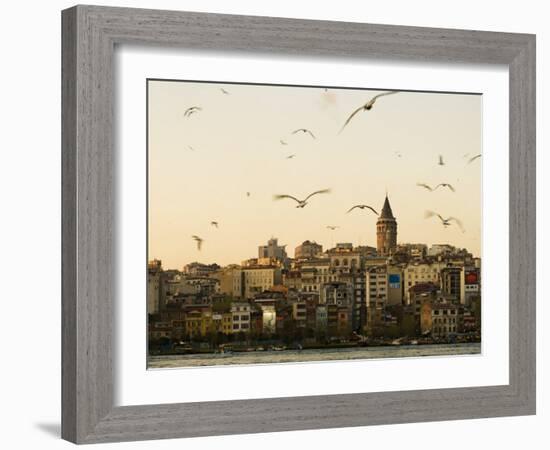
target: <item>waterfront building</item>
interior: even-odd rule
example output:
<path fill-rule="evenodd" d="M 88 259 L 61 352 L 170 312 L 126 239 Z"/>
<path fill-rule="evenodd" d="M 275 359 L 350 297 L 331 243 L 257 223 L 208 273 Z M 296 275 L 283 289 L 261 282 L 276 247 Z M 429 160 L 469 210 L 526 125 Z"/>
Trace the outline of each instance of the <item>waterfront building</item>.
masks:
<path fill-rule="evenodd" d="M 347 337 L 350 335 L 352 322 L 351 317 L 351 309 L 347 306 L 337 306 L 337 332 L 339 336 L 343 337 Z"/>
<path fill-rule="evenodd" d="M 306 323 L 307 311 L 306 306 L 306 302 L 302 300 L 292 302 L 292 318 L 297 328 L 298 327 L 305 327 Z"/>
<path fill-rule="evenodd" d="M 441 291 L 447 298 L 464 304 L 464 267 L 446 267 L 441 270 Z"/>
<path fill-rule="evenodd" d="M 186 311 L 185 318 L 185 334 L 190 338 L 205 336 L 211 330 L 212 322 L 212 310 L 209 308 L 198 308 L 196 309 L 190 309 Z"/>
<path fill-rule="evenodd" d="M 169 322 L 163 322 L 158 321 L 149 323 L 148 328 L 149 340 L 158 340 L 162 338 L 166 338 L 170 339 L 172 335 L 172 324 Z"/>
<path fill-rule="evenodd" d="M 262 319 L 262 332 L 266 334 L 274 334 L 276 331 L 276 321 L 277 317 L 276 310 L 274 305 L 261 305 Z"/>
<path fill-rule="evenodd" d="M 437 338 L 448 339 L 451 335 L 459 333 L 463 331 L 463 321 L 464 311 L 462 307 L 453 303 L 437 303 L 431 303 L 432 328 L 431 332 L 433 337 Z"/>
<path fill-rule="evenodd" d="M 316 312 L 316 331 L 319 332 L 326 332 L 327 328 L 327 306 L 325 305 L 317 305 L 315 310 Z"/>
<path fill-rule="evenodd" d="M 233 302 L 230 309 L 232 316 L 232 333 L 246 332 L 247 334 L 250 330 L 251 320 L 251 307 L 249 303 L 243 302 Z"/>

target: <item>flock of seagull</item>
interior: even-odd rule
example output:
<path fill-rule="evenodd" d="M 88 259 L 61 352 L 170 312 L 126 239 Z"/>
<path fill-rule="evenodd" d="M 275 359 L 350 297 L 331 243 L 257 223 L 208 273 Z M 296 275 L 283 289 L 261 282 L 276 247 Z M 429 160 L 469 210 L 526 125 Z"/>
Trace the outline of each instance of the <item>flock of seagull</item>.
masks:
<path fill-rule="evenodd" d="M 345 121 L 338 134 L 341 134 L 348 125 L 359 113 L 372 110 L 377 100 L 383 97 L 400 93 L 402 91 L 388 91 L 376 95 L 371 98 L 365 103 L 352 111 Z M 295 208 L 304 208 L 312 197 L 323 194 L 330 194 L 331 188 L 314 191 L 303 199 L 287 194 L 277 194 L 273 196 L 273 200 L 290 199 L 297 203 Z M 438 217 L 442 225 L 446 228 L 454 223 L 464 232 L 464 228 L 462 222 L 457 218 L 452 216 L 445 218 L 440 214 L 430 210 L 426 210 L 424 216 L 427 220 L 432 217 Z M 425 189 L 430 192 L 436 191 L 439 187 L 448 189 L 452 192 L 455 192 L 455 188 L 449 183 L 443 182 L 432 187 L 428 184 L 419 182 L 417 186 Z M 349 213 L 356 209 L 369 210 L 377 216 L 379 215 L 376 209 L 369 205 L 365 204 L 357 204 L 348 209 L 346 213 Z M 290 133 L 290 135 L 304 134 L 316 141 L 316 136 L 312 131 L 306 128 L 297 128 Z M 202 111 L 202 107 L 194 105 L 187 108 L 184 112 L 183 116 L 188 119 L 193 115 Z M 197 250 L 201 250 L 204 239 L 196 235 L 191 235 L 192 239 L 196 242 Z M 467 166 L 482 156 L 480 153 L 468 159 Z M 445 165 L 443 156 L 439 154 L 437 164 L 441 166 Z M 340 227 L 337 225 L 328 225 L 325 227 L 333 232 Z M 211 220 L 210 225 L 218 230 L 220 223 Z M 278 140 L 282 146 L 287 146 L 289 142 L 285 139 Z M 219 88 L 223 95 L 230 95 L 230 92 L 223 88 Z M 285 159 L 292 159 L 297 156 L 294 154 L 289 154 Z M 395 151 L 395 155 L 400 158 L 402 157 L 401 153 Z M 193 146 L 187 145 L 188 150 L 194 151 Z M 247 197 L 251 196 L 251 192 L 246 192 Z M 467 158 L 470 154 L 466 154 L 463 158 Z"/>

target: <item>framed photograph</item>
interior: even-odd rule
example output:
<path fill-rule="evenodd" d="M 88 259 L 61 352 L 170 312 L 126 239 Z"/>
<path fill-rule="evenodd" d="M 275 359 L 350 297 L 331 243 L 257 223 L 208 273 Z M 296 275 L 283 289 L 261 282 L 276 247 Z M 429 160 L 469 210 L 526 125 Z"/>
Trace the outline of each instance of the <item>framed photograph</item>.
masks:
<path fill-rule="evenodd" d="M 534 35 L 87 6 L 76 6 L 62 12 L 63 144 L 63 304 L 62 436 L 75 443 L 88 443 L 265 432 L 535 414 L 535 39 Z"/>

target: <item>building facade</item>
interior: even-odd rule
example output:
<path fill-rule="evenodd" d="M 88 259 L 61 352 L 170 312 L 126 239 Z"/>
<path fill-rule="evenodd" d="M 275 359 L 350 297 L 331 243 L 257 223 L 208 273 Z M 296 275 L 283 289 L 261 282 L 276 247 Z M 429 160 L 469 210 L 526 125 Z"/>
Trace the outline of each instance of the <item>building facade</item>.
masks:
<path fill-rule="evenodd" d="M 282 246 L 278 245 L 278 238 L 271 238 L 266 245 L 258 247 L 258 259 L 263 259 L 267 258 L 276 259 L 280 261 L 286 261 L 287 257 L 285 247 L 287 246 Z"/>
<path fill-rule="evenodd" d="M 323 250 L 323 246 L 313 241 L 306 240 L 300 245 L 295 248 L 295 259 L 309 259 L 314 258 L 322 254 Z"/>
<path fill-rule="evenodd" d="M 282 284 L 282 275 L 281 268 L 277 267 L 263 266 L 244 267 L 240 269 L 236 269 L 233 273 L 233 296 L 236 298 L 251 299 L 265 291 L 269 291 L 274 286 Z"/>

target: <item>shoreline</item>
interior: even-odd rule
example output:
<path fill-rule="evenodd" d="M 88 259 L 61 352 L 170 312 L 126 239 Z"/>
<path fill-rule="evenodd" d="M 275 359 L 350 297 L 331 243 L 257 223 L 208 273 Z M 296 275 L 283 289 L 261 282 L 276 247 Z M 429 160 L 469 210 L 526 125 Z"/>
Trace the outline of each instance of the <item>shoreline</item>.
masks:
<path fill-rule="evenodd" d="M 147 360 L 147 369 L 175 368 L 186 368 L 210 366 L 291 363 L 320 362 L 329 361 L 343 361 L 367 359 L 387 359 L 436 356 L 452 356 L 475 355 L 481 354 L 481 342 L 471 343 L 407 345 L 391 345 L 377 346 L 294 350 L 235 352 L 222 354 L 216 353 L 173 355 L 148 355 Z"/>

